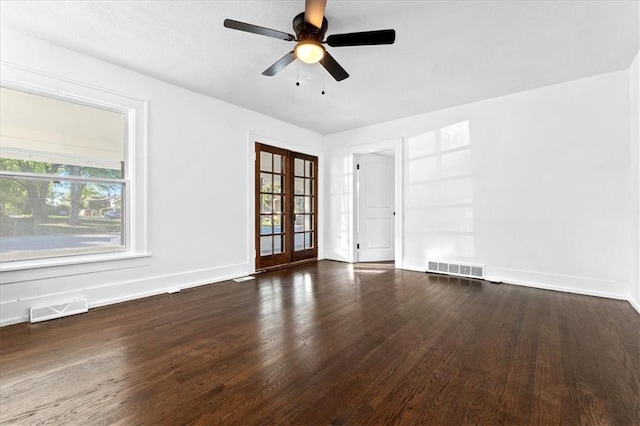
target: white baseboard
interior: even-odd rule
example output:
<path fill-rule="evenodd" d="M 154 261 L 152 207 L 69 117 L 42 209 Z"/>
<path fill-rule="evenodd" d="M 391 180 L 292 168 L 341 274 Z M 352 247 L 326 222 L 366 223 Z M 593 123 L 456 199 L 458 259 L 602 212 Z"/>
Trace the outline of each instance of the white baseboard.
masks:
<path fill-rule="evenodd" d="M 404 257 L 401 269 L 419 272 L 426 272 L 426 260 L 418 258 Z"/>
<path fill-rule="evenodd" d="M 487 267 L 485 280 L 554 291 L 566 292 L 570 293 L 628 301 L 640 314 L 640 303 L 629 297 L 626 292 L 627 283 L 622 282 L 554 274 L 542 273 L 520 270 Z M 402 269 L 420 272 L 426 272 L 426 265 L 424 259 L 412 258 L 405 258 Z M 613 289 L 613 291 L 602 291 L 601 288 Z"/>
<path fill-rule="evenodd" d="M 503 268 L 487 267 L 485 273 L 485 279 L 491 281 L 549 290 L 601 297 L 622 300 L 628 300 L 627 288 L 628 284 L 625 282 L 564 275 Z M 600 289 L 608 289 L 608 291 L 604 291 Z"/>
<path fill-rule="evenodd" d="M 324 259 L 327 260 L 331 260 L 343 262 L 348 262 L 348 257 L 346 253 L 347 252 L 343 253 L 338 251 L 325 249 L 324 252 Z"/>
<path fill-rule="evenodd" d="M 213 268 L 146 278 L 75 290 L 6 301 L 0 302 L 0 310 L 2 317 L 0 321 L 0 327 L 29 321 L 29 308 L 33 306 L 43 306 L 60 303 L 79 298 L 84 298 L 88 300 L 89 308 L 93 308 L 137 299 L 175 291 L 188 288 L 220 282 L 247 275 L 250 268 L 248 263 L 243 263 Z"/>

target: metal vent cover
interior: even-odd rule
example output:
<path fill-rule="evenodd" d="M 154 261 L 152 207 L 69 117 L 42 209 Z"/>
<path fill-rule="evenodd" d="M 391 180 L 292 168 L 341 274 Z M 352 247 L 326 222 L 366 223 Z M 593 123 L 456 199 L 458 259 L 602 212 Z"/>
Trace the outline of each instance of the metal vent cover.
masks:
<path fill-rule="evenodd" d="M 473 278 L 484 278 L 485 268 L 484 266 L 476 265 L 470 265 L 432 261 L 427 261 L 427 272 L 431 272 L 443 274 Z"/>
<path fill-rule="evenodd" d="M 59 304 L 39 307 L 30 307 L 30 322 L 34 323 L 57 318 L 83 313 L 88 311 L 88 304 L 86 299 L 80 299 Z"/>

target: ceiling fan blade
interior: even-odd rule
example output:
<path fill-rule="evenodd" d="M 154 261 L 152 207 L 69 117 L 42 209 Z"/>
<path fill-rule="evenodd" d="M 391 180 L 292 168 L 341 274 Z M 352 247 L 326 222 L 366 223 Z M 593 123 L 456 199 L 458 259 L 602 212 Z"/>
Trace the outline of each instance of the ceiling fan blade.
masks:
<path fill-rule="evenodd" d="M 264 71 L 261 75 L 270 76 L 274 76 L 283 69 L 296 59 L 294 52 L 295 51 L 291 51 L 276 62 Z"/>
<path fill-rule="evenodd" d="M 341 81 L 349 77 L 349 75 L 342 67 L 329 53 L 325 51 L 323 59 L 320 62 L 323 67 L 333 76 L 336 81 Z"/>
<path fill-rule="evenodd" d="M 279 39 L 287 41 L 295 41 L 295 36 L 287 33 L 242 22 L 229 19 L 224 19 L 224 27 L 270 37 Z"/>
<path fill-rule="evenodd" d="M 374 45 L 393 44 L 395 40 L 395 30 L 391 29 L 384 30 L 370 31 L 330 35 L 326 40 L 328 45 L 334 47 L 351 46 Z"/>
<path fill-rule="evenodd" d="M 322 27 L 326 2 L 326 0 L 306 0 L 305 7 L 305 22 L 309 23 L 319 29 Z"/>

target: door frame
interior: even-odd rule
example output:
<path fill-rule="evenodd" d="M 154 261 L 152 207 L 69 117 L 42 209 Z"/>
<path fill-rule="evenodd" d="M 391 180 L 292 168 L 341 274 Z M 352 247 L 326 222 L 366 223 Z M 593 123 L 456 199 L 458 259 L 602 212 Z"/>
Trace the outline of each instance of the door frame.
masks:
<path fill-rule="evenodd" d="M 248 131 L 245 147 L 246 151 L 246 169 L 247 173 L 246 184 L 246 238 L 246 257 L 243 263 L 246 266 L 248 275 L 256 272 L 255 261 L 257 247 L 255 241 L 256 232 L 255 227 L 255 143 L 257 142 L 283 149 L 317 157 L 318 159 L 318 188 L 317 201 L 318 205 L 317 222 L 317 241 L 318 255 L 317 259 L 320 260 L 324 258 L 324 252 L 323 248 L 324 240 L 324 178 L 323 176 L 325 168 L 324 161 L 324 155 L 322 151 L 310 146 L 276 140 Z"/>
<path fill-rule="evenodd" d="M 357 208 L 358 210 L 356 193 L 357 189 L 357 180 L 356 176 L 357 170 L 357 159 L 359 154 L 367 154 L 393 150 L 394 154 L 394 200 L 395 218 L 394 222 L 395 268 L 403 268 L 403 156 L 402 158 L 404 139 L 401 137 L 397 138 L 376 142 L 352 146 L 348 147 L 348 163 L 351 169 L 349 173 L 349 185 L 350 189 L 349 200 L 349 210 L 348 259 L 349 263 L 358 263 L 357 250 Z"/>

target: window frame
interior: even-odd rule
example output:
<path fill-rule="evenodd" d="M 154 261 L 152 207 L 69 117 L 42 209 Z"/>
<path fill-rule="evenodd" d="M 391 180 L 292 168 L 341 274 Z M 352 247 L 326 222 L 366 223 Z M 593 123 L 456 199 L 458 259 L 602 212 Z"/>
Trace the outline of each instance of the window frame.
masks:
<path fill-rule="evenodd" d="M 55 257 L 48 257 L 0 262 L 0 272 L 39 270 L 36 274 L 20 274 L 8 277 L 3 274 L 2 284 L 40 278 L 43 274 L 42 268 L 59 267 L 47 277 L 75 275 L 73 269 L 66 268 L 81 264 L 101 264 L 88 267 L 94 271 L 116 269 L 123 267 L 110 261 L 144 258 L 149 256 L 147 242 L 147 120 L 148 102 L 105 89 L 61 78 L 4 62 L 0 62 L 0 85 L 7 88 L 125 114 L 125 138 L 124 173 L 122 180 L 125 186 L 124 202 L 127 207 L 122 218 L 125 250 L 86 254 L 77 254 Z M 83 267 L 79 273 L 86 273 L 87 267 Z"/>

